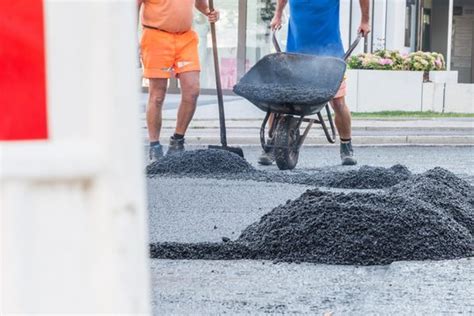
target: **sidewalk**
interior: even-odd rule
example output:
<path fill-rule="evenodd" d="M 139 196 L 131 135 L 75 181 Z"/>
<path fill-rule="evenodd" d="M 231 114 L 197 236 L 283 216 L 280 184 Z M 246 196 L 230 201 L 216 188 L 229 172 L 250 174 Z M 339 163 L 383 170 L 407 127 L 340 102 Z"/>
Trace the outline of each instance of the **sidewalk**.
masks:
<path fill-rule="evenodd" d="M 424 119 L 397 118 L 387 119 L 362 119 L 354 118 L 353 123 L 353 136 L 355 145 L 474 145 L 474 118 L 446 118 Z M 228 142 L 232 144 L 247 145 L 255 145 L 260 144 L 259 135 L 260 126 L 265 114 L 246 100 L 235 96 L 225 96 L 225 106 Z M 193 120 L 190 125 L 186 138 L 187 143 L 203 145 L 219 143 L 219 126 L 217 102 L 212 100 L 212 96 L 204 96 L 199 103 Z M 177 109 L 178 98 L 174 95 L 168 98 L 163 113 L 163 126 L 162 135 L 165 139 L 173 134 Z M 328 143 L 320 126 L 315 124 L 305 140 L 305 145 L 324 145 Z M 144 129 L 144 138 L 146 139 L 145 113 L 142 114 L 141 123 Z"/>

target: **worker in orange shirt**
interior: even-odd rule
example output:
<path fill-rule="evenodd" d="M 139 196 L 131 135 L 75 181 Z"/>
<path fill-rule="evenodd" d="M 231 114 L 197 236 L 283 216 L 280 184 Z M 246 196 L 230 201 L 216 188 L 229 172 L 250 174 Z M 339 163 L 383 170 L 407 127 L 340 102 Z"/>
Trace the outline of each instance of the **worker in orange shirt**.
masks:
<path fill-rule="evenodd" d="M 200 89 L 200 66 L 198 50 L 198 35 L 192 30 L 193 10 L 195 8 L 205 15 L 211 23 L 218 21 L 220 13 L 216 10 L 210 11 L 207 0 L 138 0 L 138 8 L 141 13 L 141 22 L 143 26 L 143 31 L 140 45 L 144 77 L 149 79 L 149 97 L 147 106 L 146 117 L 150 144 L 149 155 L 150 161 L 155 161 L 163 156 L 163 149 L 160 143 L 160 134 L 162 122 L 162 108 L 169 79 L 174 75 L 180 80 L 181 94 L 181 101 L 178 110 L 175 133 L 170 139 L 168 153 L 184 150 L 184 136 L 195 111 Z"/>

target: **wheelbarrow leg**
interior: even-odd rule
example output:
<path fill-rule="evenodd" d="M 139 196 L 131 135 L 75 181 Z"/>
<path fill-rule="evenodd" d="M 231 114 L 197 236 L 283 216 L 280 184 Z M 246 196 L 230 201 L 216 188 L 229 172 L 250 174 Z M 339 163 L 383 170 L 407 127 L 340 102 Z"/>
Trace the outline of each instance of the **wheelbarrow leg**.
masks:
<path fill-rule="evenodd" d="M 300 149 L 311 128 L 314 123 L 314 120 L 310 120 L 302 135 L 299 137 L 298 144 L 297 143 L 298 150 Z"/>
<path fill-rule="evenodd" d="M 275 130 L 277 124 L 276 123 L 281 115 L 268 111 L 262 123 L 260 130 L 260 142 L 262 147 L 265 152 L 269 152 L 272 148 L 273 147 L 272 140 Z M 265 131 L 267 124 L 269 124 L 269 129 L 268 134 L 270 141 L 270 143 L 267 142 Z"/>
<path fill-rule="evenodd" d="M 332 135 L 332 137 L 335 141 L 336 137 L 336 129 L 334 124 L 334 120 L 332 119 L 332 115 L 329 107 L 327 103 L 326 106 L 325 106 L 328 119 L 331 129 Z"/>
<path fill-rule="evenodd" d="M 334 124 L 330 110 L 328 104 L 325 105 L 327 115 L 331 130 L 331 134 L 330 134 L 327 126 L 326 125 L 325 121 L 320 112 L 317 113 L 318 118 L 322 127 L 328 142 L 333 143 L 337 142 L 336 141 L 336 132 Z"/>
<path fill-rule="evenodd" d="M 262 147 L 264 151 L 267 151 L 266 141 L 265 130 L 267 123 L 272 112 L 268 111 L 262 123 L 260 130 L 260 142 Z"/>

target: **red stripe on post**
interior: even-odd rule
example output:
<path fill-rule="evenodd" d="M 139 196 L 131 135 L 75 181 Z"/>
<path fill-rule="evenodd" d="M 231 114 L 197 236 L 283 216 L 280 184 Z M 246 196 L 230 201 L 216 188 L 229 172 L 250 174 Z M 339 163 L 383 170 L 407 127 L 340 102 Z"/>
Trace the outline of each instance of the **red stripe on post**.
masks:
<path fill-rule="evenodd" d="M 46 84 L 45 54 L 43 0 L 0 0 L 0 140 L 23 140 L 44 139 L 48 138 L 47 127 Z"/>

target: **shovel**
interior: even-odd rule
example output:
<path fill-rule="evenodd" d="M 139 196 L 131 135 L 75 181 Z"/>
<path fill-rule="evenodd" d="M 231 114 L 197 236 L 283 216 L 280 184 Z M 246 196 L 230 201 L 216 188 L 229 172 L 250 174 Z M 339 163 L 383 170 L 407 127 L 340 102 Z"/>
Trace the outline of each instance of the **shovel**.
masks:
<path fill-rule="evenodd" d="M 230 147 L 227 145 L 226 130 L 225 120 L 224 105 L 222 88 L 220 75 L 218 55 L 216 34 L 216 30 L 215 23 L 211 23 L 211 31 L 213 52 L 214 62 L 215 75 L 216 79 L 216 88 L 218 100 L 219 115 L 220 127 L 220 137 L 221 145 L 211 145 L 207 148 L 212 149 L 225 150 L 236 154 L 244 158 L 243 150 L 239 147 Z M 211 12 L 215 10 L 214 9 L 213 0 L 209 0 L 209 8 Z"/>

